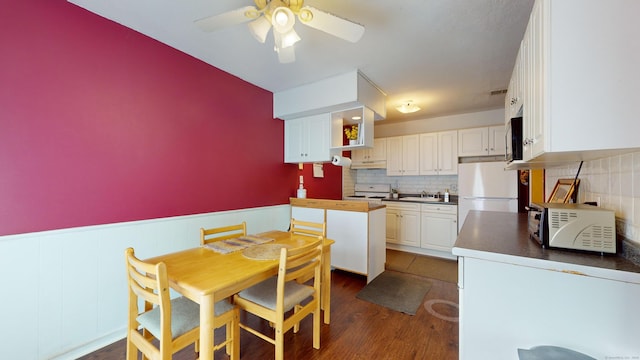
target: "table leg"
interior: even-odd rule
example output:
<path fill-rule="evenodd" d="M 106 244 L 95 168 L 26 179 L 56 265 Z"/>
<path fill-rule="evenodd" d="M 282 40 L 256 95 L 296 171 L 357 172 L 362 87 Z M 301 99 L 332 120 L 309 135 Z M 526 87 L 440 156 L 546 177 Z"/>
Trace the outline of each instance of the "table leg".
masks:
<path fill-rule="evenodd" d="M 330 321 L 330 303 L 331 281 L 331 246 L 325 246 L 323 249 L 323 275 L 321 281 L 321 307 L 324 313 L 324 323 L 329 325 Z"/>
<path fill-rule="evenodd" d="M 200 355 L 199 359 L 213 359 L 214 351 L 213 353 L 214 341 L 214 325 L 213 321 L 214 317 L 214 299 L 213 295 L 206 295 L 201 297 L 200 306 Z"/>

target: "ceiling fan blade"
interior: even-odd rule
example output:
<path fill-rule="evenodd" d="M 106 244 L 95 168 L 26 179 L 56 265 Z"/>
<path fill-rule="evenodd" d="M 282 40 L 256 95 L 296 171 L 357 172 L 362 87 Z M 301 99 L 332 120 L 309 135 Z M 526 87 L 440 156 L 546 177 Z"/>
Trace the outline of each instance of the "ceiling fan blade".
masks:
<path fill-rule="evenodd" d="M 215 31 L 227 27 L 248 21 L 256 18 L 262 14 L 253 6 L 247 6 L 242 8 L 241 8 L 216 15 L 207 17 L 194 21 L 194 22 L 201 30 L 209 32 Z"/>
<path fill-rule="evenodd" d="M 351 42 L 354 43 L 358 41 L 364 33 L 364 26 L 331 14 L 310 6 L 304 6 L 300 11 L 298 17 L 301 23 L 316 29 Z"/>

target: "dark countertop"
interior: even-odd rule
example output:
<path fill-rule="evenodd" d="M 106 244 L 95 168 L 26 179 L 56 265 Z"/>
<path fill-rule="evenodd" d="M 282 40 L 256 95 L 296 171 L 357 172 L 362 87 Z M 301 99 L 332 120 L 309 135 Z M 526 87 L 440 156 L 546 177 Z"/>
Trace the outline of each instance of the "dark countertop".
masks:
<path fill-rule="evenodd" d="M 594 253 L 557 249 L 544 249 L 535 241 L 530 239 L 528 235 L 528 214 L 520 213 L 493 212 L 481 211 L 470 211 L 459 234 L 453 250 L 453 255 L 481 258 L 497 261 L 513 261 L 515 257 L 519 258 L 521 265 L 543 267 L 556 269 L 559 263 L 590 267 L 597 269 L 614 270 L 632 274 L 625 274 L 615 280 L 640 282 L 640 267 L 629 260 L 619 255 Z M 572 271 L 564 268 L 559 271 Z"/>
<path fill-rule="evenodd" d="M 388 202 L 411 203 L 416 203 L 433 204 L 454 205 L 458 205 L 458 196 L 456 195 L 452 195 L 449 202 L 437 201 L 419 201 L 405 200 L 401 200 L 402 197 L 408 197 L 406 196 L 415 197 L 420 197 L 420 194 L 401 194 L 400 199 L 386 198 L 381 200 L 384 202 Z"/>

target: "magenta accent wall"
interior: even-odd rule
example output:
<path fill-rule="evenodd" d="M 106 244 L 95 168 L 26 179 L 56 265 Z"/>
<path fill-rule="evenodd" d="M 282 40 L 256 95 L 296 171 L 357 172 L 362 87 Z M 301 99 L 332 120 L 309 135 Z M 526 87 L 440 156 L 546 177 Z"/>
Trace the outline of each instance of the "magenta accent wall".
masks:
<path fill-rule="evenodd" d="M 288 203 L 288 198 L 296 195 L 298 166 L 283 163 L 283 122 L 272 118 L 272 94 L 134 31 L 93 14 L 63 0 L 23 0 L 5 3 L 0 14 L 2 51 L 0 55 L 0 235 L 237 209 Z M 340 198 L 341 176 L 333 169 L 323 179 L 308 185 L 309 190 L 329 198 Z"/>

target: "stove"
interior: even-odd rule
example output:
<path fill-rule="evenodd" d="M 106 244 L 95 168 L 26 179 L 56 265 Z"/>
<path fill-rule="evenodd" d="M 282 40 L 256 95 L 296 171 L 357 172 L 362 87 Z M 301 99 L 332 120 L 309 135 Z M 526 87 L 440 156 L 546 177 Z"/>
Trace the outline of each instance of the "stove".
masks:
<path fill-rule="evenodd" d="M 355 191 L 354 195 L 348 196 L 344 196 L 343 200 L 354 200 L 374 202 L 380 202 L 384 199 L 389 198 L 391 188 L 390 184 L 355 184 Z"/>

